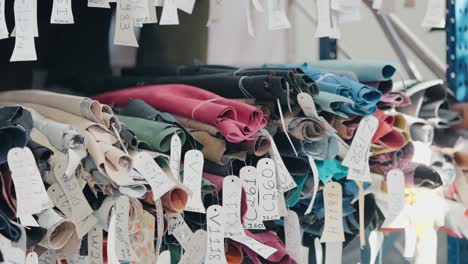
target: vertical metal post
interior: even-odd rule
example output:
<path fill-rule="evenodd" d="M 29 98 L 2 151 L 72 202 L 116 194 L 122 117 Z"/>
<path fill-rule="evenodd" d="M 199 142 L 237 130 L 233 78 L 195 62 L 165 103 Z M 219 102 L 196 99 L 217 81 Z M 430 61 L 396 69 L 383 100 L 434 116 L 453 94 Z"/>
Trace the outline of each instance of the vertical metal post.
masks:
<path fill-rule="evenodd" d="M 335 59 L 337 59 L 337 40 L 326 37 L 327 38 L 320 38 L 319 41 L 319 56 L 320 60 Z"/>

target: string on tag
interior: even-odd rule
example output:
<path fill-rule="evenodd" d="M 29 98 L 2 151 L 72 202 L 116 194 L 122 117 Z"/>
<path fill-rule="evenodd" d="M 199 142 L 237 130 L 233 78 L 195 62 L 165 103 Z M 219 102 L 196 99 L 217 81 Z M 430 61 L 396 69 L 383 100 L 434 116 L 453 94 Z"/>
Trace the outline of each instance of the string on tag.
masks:
<path fill-rule="evenodd" d="M 333 77 L 336 75 L 332 73 L 328 73 L 320 75 L 319 79 L 316 80 L 315 83 L 318 83 L 324 80 L 325 78 L 329 77 Z"/>
<path fill-rule="evenodd" d="M 288 107 L 290 113 L 292 113 L 291 103 L 290 100 L 290 96 L 291 92 L 289 82 L 286 82 L 287 99 L 287 103 Z"/>
<path fill-rule="evenodd" d="M 218 98 L 214 98 L 203 101 L 196 106 L 192 111 L 192 119 L 196 120 L 195 119 L 195 112 L 203 105 L 207 103 L 216 101 L 217 100 L 221 99 L 221 97 L 216 97 Z"/>
<path fill-rule="evenodd" d="M 239 81 L 239 88 L 244 95 L 245 96 L 248 98 L 254 98 L 243 85 L 243 80 L 248 76 L 242 76 Z"/>
<path fill-rule="evenodd" d="M 298 157 L 298 152 L 297 152 L 293 143 L 287 131 L 287 130 L 284 119 L 281 107 L 280 101 L 281 100 L 277 99 L 277 104 L 280 116 L 282 126 L 286 136 L 294 152 L 296 157 Z"/>

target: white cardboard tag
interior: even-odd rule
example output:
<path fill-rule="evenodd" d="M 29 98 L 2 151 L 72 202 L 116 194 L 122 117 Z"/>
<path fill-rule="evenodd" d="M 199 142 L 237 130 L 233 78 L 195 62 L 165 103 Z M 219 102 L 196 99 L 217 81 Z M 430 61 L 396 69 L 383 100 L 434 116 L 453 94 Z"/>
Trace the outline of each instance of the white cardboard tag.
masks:
<path fill-rule="evenodd" d="M 342 188 L 340 184 L 336 182 L 330 182 L 325 185 L 323 192 L 324 200 L 325 218 L 325 222 L 321 238 L 321 242 L 341 242 L 345 241 L 344 236 L 342 204 Z"/>
<path fill-rule="evenodd" d="M 267 259 L 277 251 L 275 248 L 267 246 L 252 238 L 245 235 L 242 236 L 234 237 L 229 238 L 248 247 L 262 257 L 262 258 Z"/>
<path fill-rule="evenodd" d="M 434 28 L 444 28 L 445 26 L 445 1 L 435 0 L 431 0 L 427 1 L 427 7 L 422 24 L 423 27 Z"/>
<path fill-rule="evenodd" d="M 224 231 L 223 224 L 225 221 L 223 207 L 216 205 L 211 205 L 207 210 L 207 237 L 206 256 L 205 263 L 210 264 L 227 263 L 224 250 Z"/>
<path fill-rule="evenodd" d="M 162 252 L 161 253 L 158 258 L 158 263 L 165 264 L 170 264 L 171 262 L 171 258 L 170 251 L 168 250 L 166 250 Z"/>
<path fill-rule="evenodd" d="M 32 251 L 31 252 L 30 251 L 26 257 L 26 262 L 24 263 L 29 264 L 38 264 L 39 262 L 39 258 L 36 252 Z"/>
<path fill-rule="evenodd" d="M 178 13 L 176 0 L 164 0 L 164 4 L 161 16 L 160 25 L 178 25 L 179 23 Z"/>
<path fill-rule="evenodd" d="M 413 258 L 415 254 L 417 239 L 417 232 L 415 224 L 411 223 L 409 223 L 405 228 L 405 246 L 403 256 L 407 258 Z"/>
<path fill-rule="evenodd" d="M 284 225 L 285 239 L 286 249 L 292 258 L 298 260 L 302 258 L 302 238 L 299 219 L 297 213 L 293 211 L 288 211 L 288 215 L 284 219 Z"/>
<path fill-rule="evenodd" d="M 148 0 L 134 0 L 132 3 L 132 16 L 134 20 L 134 26 L 141 27 L 143 26 L 144 22 L 145 19 L 149 17 L 149 11 Z M 153 5 L 151 6 L 154 6 L 154 2 Z"/>
<path fill-rule="evenodd" d="M 262 5 L 259 0 L 251 0 L 251 1 L 257 12 L 264 12 L 264 9 Z"/>
<path fill-rule="evenodd" d="M 210 0 L 209 7 L 209 17 L 206 26 L 208 27 L 219 22 L 221 19 L 221 15 L 223 12 L 223 1 L 225 0 Z"/>
<path fill-rule="evenodd" d="M 280 217 L 284 217 L 288 215 L 288 209 L 286 205 L 286 201 L 283 193 L 278 193 L 278 198 L 277 202 L 278 204 L 278 209 Z"/>
<path fill-rule="evenodd" d="M 15 46 L 12 55 L 10 59 L 11 62 L 18 61 L 33 61 L 37 60 L 34 38 L 33 36 L 16 36 L 15 41 Z"/>
<path fill-rule="evenodd" d="M 10 61 L 33 61 L 37 60 L 36 50 L 35 47 L 34 36 L 38 35 L 37 16 L 37 0 L 19 0 L 14 3 L 15 24 L 16 34 L 15 45 Z"/>
<path fill-rule="evenodd" d="M 398 219 L 405 206 L 405 177 L 402 171 L 398 169 L 393 169 L 388 172 L 387 177 L 387 189 L 388 195 L 387 199 L 388 207 L 387 213 L 385 217 L 386 218 L 383 226 L 388 227 L 394 227 L 394 221 Z"/>
<path fill-rule="evenodd" d="M 255 167 L 251 166 L 246 166 L 240 169 L 240 176 L 243 188 L 246 194 L 247 198 L 247 204 L 248 208 L 244 219 L 243 226 L 246 229 L 257 229 L 264 230 L 265 228 L 258 211 L 259 209 L 259 191 L 257 177 L 257 172 Z"/>
<path fill-rule="evenodd" d="M 302 92 L 297 95 L 297 100 L 305 116 L 319 118 L 315 105 L 315 104 L 311 95 L 306 93 L 305 93 Z"/>
<path fill-rule="evenodd" d="M 328 242 L 326 243 L 325 254 L 325 264 L 338 264 L 343 263 L 342 260 L 342 256 L 343 246 L 342 242 Z"/>
<path fill-rule="evenodd" d="M 168 223 L 168 234 L 172 234 L 184 249 L 187 250 L 189 246 L 189 242 L 193 234 L 192 230 L 190 229 L 183 218 L 181 214 L 177 213 L 167 213 L 166 216 Z"/>
<path fill-rule="evenodd" d="M 323 263 L 323 251 L 321 243 L 319 238 L 318 237 L 314 239 L 314 247 L 316 259 L 316 263 Z"/>
<path fill-rule="evenodd" d="M 316 0 L 317 14 L 317 26 L 316 31 L 314 35 L 315 38 L 325 37 L 329 37 L 334 34 L 333 33 L 331 18 L 331 11 L 330 0 Z"/>
<path fill-rule="evenodd" d="M 98 226 L 96 224 L 96 226 L 92 228 L 88 234 L 88 248 L 89 264 L 99 264 L 103 263 L 103 254 L 102 256 L 103 248 L 103 233 L 102 229 Z"/>
<path fill-rule="evenodd" d="M 180 171 L 181 151 L 182 153 L 181 146 L 181 141 L 178 135 L 174 134 L 171 139 L 170 160 L 170 167 L 173 175 L 176 179 L 180 181 Z"/>
<path fill-rule="evenodd" d="M 177 8 L 189 14 L 192 14 L 194 8 L 195 2 L 197 0 L 177 0 Z"/>
<path fill-rule="evenodd" d="M 108 264 L 120 264 L 119 260 L 116 253 L 116 216 L 115 209 L 114 207 L 111 211 L 111 215 L 109 223 L 108 233 L 107 240 L 107 249 L 106 247 L 107 255 L 107 260 Z"/>
<path fill-rule="evenodd" d="M 357 170 L 361 170 L 366 165 L 368 161 L 367 157 L 371 143 L 371 141 L 378 126 L 378 121 L 375 117 L 371 116 L 365 116 L 360 122 L 354 138 L 349 150 L 346 156 L 343 161 L 343 165 Z"/>
<path fill-rule="evenodd" d="M 284 4 L 282 0 L 268 0 L 268 29 L 271 30 L 278 30 L 287 29 L 291 27 L 291 25 L 287 17 L 286 12 L 284 8 Z"/>
<path fill-rule="evenodd" d="M 88 7 L 101 8 L 110 8 L 109 1 L 110 0 L 88 0 Z"/>
<path fill-rule="evenodd" d="M 24 264 L 26 259 L 25 252 L 24 250 L 17 248 L 13 246 L 11 241 L 6 238 L 2 235 L 0 235 L 0 250 L 4 259 L 4 263 L 13 263 Z"/>
<path fill-rule="evenodd" d="M 188 248 L 185 253 L 182 257 L 179 263 L 180 264 L 198 264 L 202 263 L 205 256 L 206 248 L 206 243 L 207 235 L 206 231 L 200 229 L 195 232 L 190 240 L 188 247 Z"/>
<path fill-rule="evenodd" d="M 374 264 L 376 261 L 378 254 L 380 251 L 383 244 L 383 241 L 384 237 L 383 233 L 377 230 L 372 230 L 374 231 L 371 231 L 369 236 L 369 240 L 370 254 L 371 252 L 370 259 L 370 263 Z"/>
<path fill-rule="evenodd" d="M 74 21 L 71 2 L 73 0 L 53 0 L 53 4 L 52 9 L 50 23 L 53 24 L 72 24 L 75 22 Z"/>
<path fill-rule="evenodd" d="M 184 157 L 184 175 L 183 184 L 188 187 L 189 187 L 192 192 L 192 196 L 188 198 L 188 202 L 184 211 L 188 211 L 201 213 L 205 213 L 205 209 L 201 197 L 201 188 L 202 176 L 204 161 L 202 152 L 197 150 L 191 150 L 187 151 Z"/>
<path fill-rule="evenodd" d="M 155 201 L 156 212 L 157 234 L 158 234 L 155 252 L 156 261 L 158 261 L 161 245 L 163 240 L 164 228 L 164 214 L 163 207 L 161 201 L 159 199 Z"/>
<path fill-rule="evenodd" d="M 124 196 L 120 196 L 117 200 L 115 204 L 116 209 L 115 210 L 116 220 L 115 225 L 115 249 L 116 255 L 119 261 L 138 261 L 138 257 L 134 251 L 132 246 L 130 240 L 128 229 L 129 223 L 129 215 L 130 205 L 128 197 Z"/>
<path fill-rule="evenodd" d="M 66 163 L 60 162 L 54 166 L 54 173 L 58 182 L 64 193 L 71 207 L 72 213 L 72 218 L 74 222 L 80 221 L 84 219 L 93 213 L 93 211 L 86 199 L 83 193 L 80 185 L 76 177 L 74 172 L 71 174 L 67 174 L 66 169 L 67 171 L 66 159 L 62 161 Z"/>
<path fill-rule="evenodd" d="M 130 0 L 117 0 L 116 9 L 116 20 L 115 25 L 114 44 L 117 45 L 129 46 L 138 47 L 138 45 L 133 28 L 133 22 L 134 22 L 132 14 L 132 5 Z"/>
<path fill-rule="evenodd" d="M 259 213 L 262 218 L 262 221 L 266 221 L 275 220 L 280 218 L 277 199 L 279 195 L 276 184 L 275 175 L 275 165 L 273 159 L 264 158 L 259 160 L 257 164 L 257 173 L 259 181 Z"/>
<path fill-rule="evenodd" d="M 21 225 L 24 226 L 30 226 L 39 227 L 39 225 L 35 219 L 32 215 L 25 215 L 20 217 L 19 217 Z"/>
<path fill-rule="evenodd" d="M 159 198 L 175 187 L 177 184 L 174 179 L 166 174 L 153 159 L 148 153 L 144 152 L 140 152 L 133 157 L 133 164 L 135 169 L 141 174 L 151 187 L 153 195 L 154 200 L 161 199 Z"/>
<path fill-rule="evenodd" d="M 255 29 L 253 21 L 252 12 L 252 5 L 250 1 L 248 1 L 246 5 L 246 14 L 247 30 L 250 36 L 255 37 Z"/>
<path fill-rule="evenodd" d="M 279 192 L 283 193 L 297 187 L 297 185 L 289 172 L 286 167 L 283 161 L 275 143 L 272 137 L 267 130 L 263 129 L 260 132 L 261 135 L 268 137 L 271 143 L 271 147 L 269 151 L 269 154 L 274 161 L 276 168 L 276 177 L 277 187 Z"/>
<path fill-rule="evenodd" d="M 315 200 L 318 191 L 319 183 L 319 178 L 318 169 L 314 160 L 311 156 L 308 156 L 308 160 L 312 170 L 314 183 L 313 192 L 312 198 L 306 210 L 305 215 L 309 214 L 313 211 L 312 210 Z"/>
<path fill-rule="evenodd" d="M 8 29 L 6 24 L 5 15 L 5 0 L 0 0 L 0 39 L 4 39 L 9 37 L 9 34 Z"/>
<path fill-rule="evenodd" d="M 228 176 L 223 179 L 223 189 L 222 196 L 224 216 L 225 220 L 224 225 L 224 236 L 229 238 L 235 236 L 240 236 L 245 234 L 242 226 L 241 219 L 241 194 L 242 190 L 241 181 L 238 177 L 234 176 Z"/>
<path fill-rule="evenodd" d="M 48 196 L 38 169 L 33 155 L 30 149 L 26 147 L 27 148 L 14 148 L 9 150 L 7 157 L 9 167 L 12 173 L 12 178 L 14 183 L 17 201 L 17 216 L 25 216 L 39 213 L 44 210 L 53 207 L 53 205 Z"/>
<path fill-rule="evenodd" d="M 44 264 L 56 264 L 57 260 L 57 257 L 55 253 L 50 250 L 45 251 L 47 252 L 42 253 L 39 257 L 39 263 Z"/>

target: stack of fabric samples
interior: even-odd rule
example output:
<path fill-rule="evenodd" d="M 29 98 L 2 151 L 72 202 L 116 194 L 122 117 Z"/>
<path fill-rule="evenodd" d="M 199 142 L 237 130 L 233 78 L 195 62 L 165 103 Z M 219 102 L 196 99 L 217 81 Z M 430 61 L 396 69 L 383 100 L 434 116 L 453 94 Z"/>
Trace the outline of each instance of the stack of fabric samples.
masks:
<path fill-rule="evenodd" d="M 269 64 L 242 68 L 220 65 L 175 65 L 163 67 L 126 69 L 121 77 L 105 76 L 77 81 L 75 86 L 90 98 L 38 90 L 0 92 L 0 118 L 2 143 L 0 149 L 0 181 L 2 193 L 0 197 L 0 248 L 4 262 L 11 259 L 13 250 L 21 259 L 36 254 L 41 261 L 67 260 L 69 264 L 84 261 L 93 263 L 307 263 L 340 257 L 352 240 L 359 239 L 362 247 L 362 263 L 375 262 L 385 237 L 392 233 L 406 232 L 405 256 L 421 263 L 437 260 L 434 244 L 428 243 L 439 228 L 456 237 L 468 237 L 468 228 L 465 212 L 468 202 L 468 151 L 463 129 L 467 129 L 468 105 L 451 103 L 450 95 L 441 80 L 392 82 L 398 67 L 388 62 L 340 60 L 274 65 Z"/>

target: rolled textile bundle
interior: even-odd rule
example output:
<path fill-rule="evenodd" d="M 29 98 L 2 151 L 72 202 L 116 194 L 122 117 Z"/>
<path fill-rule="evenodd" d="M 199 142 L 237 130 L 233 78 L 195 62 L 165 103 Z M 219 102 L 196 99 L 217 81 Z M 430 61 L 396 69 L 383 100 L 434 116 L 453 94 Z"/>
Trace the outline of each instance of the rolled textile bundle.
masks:
<path fill-rule="evenodd" d="M 221 136 L 221 132 L 220 131 L 217 127 L 189 118 L 181 116 L 175 115 L 176 120 L 182 125 L 186 128 L 192 130 L 205 131 L 209 133 L 211 135 L 216 137 Z"/>
<path fill-rule="evenodd" d="M 387 110 L 392 109 L 396 107 L 403 107 L 408 105 L 412 103 L 409 97 L 406 93 L 400 92 L 390 92 L 388 93 L 383 95 L 377 105 L 379 109 L 383 110 Z"/>
<path fill-rule="evenodd" d="M 2 139 L 2 144 L 0 144 L 0 164 L 7 163 L 7 154 L 10 149 L 15 147 L 19 147 L 23 148 L 27 145 L 29 133 L 32 128 L 32 118 L 30 113 L 26 110 L 19 106 L 12 106 L 8 107 L 0 107 L 0 116 L 2 117 L 0 123 L 0 136 Z"/>
<path fill-rule="evenodd" d="M 9 102 L 21 102 L 41 105 L 57 109 L 89 120 L 97 123 L 107 129 L 112 129 L 112 125 L 118 130 L 120 130 L 120 125 L 117 119 L 113 115 L 113 111 L 109 106 L 100 104 L 98 101 L 92 100 L 90 98 L 68 95 L 45 91 L 39 90 L 18 90 L 16 91 L 0 92 L 0 101 Z"/>
<path fill-rule="evenodd" d="M 393 88 L 393 80 L 391 79 L 383 81 L 364 82 L 363 82 L 364 84 L 375 88 L 381 92 L 384 95 L 391 92 Z"/>
<path fill-rule="evenodd" d="M 8 218 L 12 219 L 16 217 L 16 210 L 17 208 L 16 199 L 13 182 L 11 175 L 11 172 L 7 166 L 0 166 L 0 185 L 1 191 L 0 206 L 0 211 Z M 1 225 L 2 227 L 8 225 Z"/>
<path fill-rule="evenodd" d="M 382 148 L 393 150 L 401 149 L 405 143 L 405 138 L 403 134 L 396 130 L 395 130 L 393 126 L 395 121 L 395 116 L 387 115 L 378 109 L 373 115 L 378 119 L 378 127 L 374 135 L 372 140 L 372 144 L 375 144 L 379 148 L 378 152 Z"/>
<path fill-rule="evenodd" d="M 331 121 L 330 123 L 333 128 L 337 131 L 338 136 L 345 140 L 350 140 L 353 138 L 356 131 L 359 125 L 359 120 L 358 122 L 357 116 L 352 116 L 349 118 L 345 118 L 338 116 L 333 116 Z"/>
<path fill-rule="evenodd" d="M 53 250 L 59 250 L 65 247 L 66 245 L 72 237 L 74 233 L 76 234 L 75 228 L 76 228 L 73 222 L 60 216 L 52 209 L 48 209 L 38 214 L 38 222 L 40 226 L 47 229 L 47 232 L 44 238 L 38 243 L 44 247 Z"/>
<path fill-rule="evenodd" d="M 220 97 L 217 95 L 192 86 L 184 85 L 155 85 L 124 89 L 95 96 L 96 99 L 102 102 L 113 103 L 120 105 L 127 105 L 127 98 L 136 98 L 141 99 L 158 109 L 194 119 L 217 127 L 228 141 L 236 143 L 244 140 L 248 140 L 266 125 L 267 121 L 259 109 L 246 104 Z"/>
<path fill-rule="evenodd" d="M 411 116 L 407 115 L 404 115 L 409 125 L 410 132 L 411 138 L 414 141 L 420 141 L 426 143 L 432 143 L 432 142 L 434 138 L 434 127 L 430 125 L 427 121 L 421 118 Z"/>
<path fill-rule="evenodd" d="M 128 173 L 131 168 L 131 157 L 129 156 L 121 150 L 113 146 L 119 141 L 111 134 L 95 123 L 80 117 L 61 111 L 57 109 L 35 104 L 21 103 L 25 106 L 33 109 L 45 117 L 55 121 L 71 125 L 74 128 L 82 135 L 84 136 L 86 148 L 97 166 L 97 169 L 103 174 L 111 178 L 117 185 L 127 185 L 132 184 L 132 180 L 128 177 Z"/>
<path fill-rule="evenodd" d="M 318 141 L 322 139 L 325 135 L 326 130 L 324 124 L 320 119 L 312 117 L 302 117 L 288 116 L 284 118 L 285 125 L 288 131 L 283 131 L 284 133 L 288 133 L 297 139 L 304 141 Z M 282 127 L 279 123 L 282 121 L 276 121 L 276 122 L 282 131 Z"/>
<path fill-rule="evenodd" d="M 325 69 L 327 70 L 350 71 L 354 73 L 358 78 L 360 82 L 386 81 L 390 79 L 398 69 L 398 66 L 384 61 L 364 60 L 318 60 L 320 61 L 307 62 L 308 66 L 315 68 Z"/>
<path fill-rule="evenodd" d="M 248 154 L 252 154 L 256 156 L 262 156 L 269 152 L 271 145 L 270 139 L 268 137 L 261 135 L 259 135 L 256 140 L 254 140 L 244 141 L 240 143 L 242 149 L 244 149 Z"/>
<path fill-rule="evenodd" d="M 134 132 L 138 139 L 145 142 L 150 149 L 154 151 L 166 153 L 170 150 L 171 138 L 174 134 L 177 134 L 181 140 L 182 146 L 186 140 L 186 134 L 177 126 L 161 122 L 148 120 L 147 119 L 132 117 L 117 115 L 119 121 L 125 124 L 130 130 Z"/>

